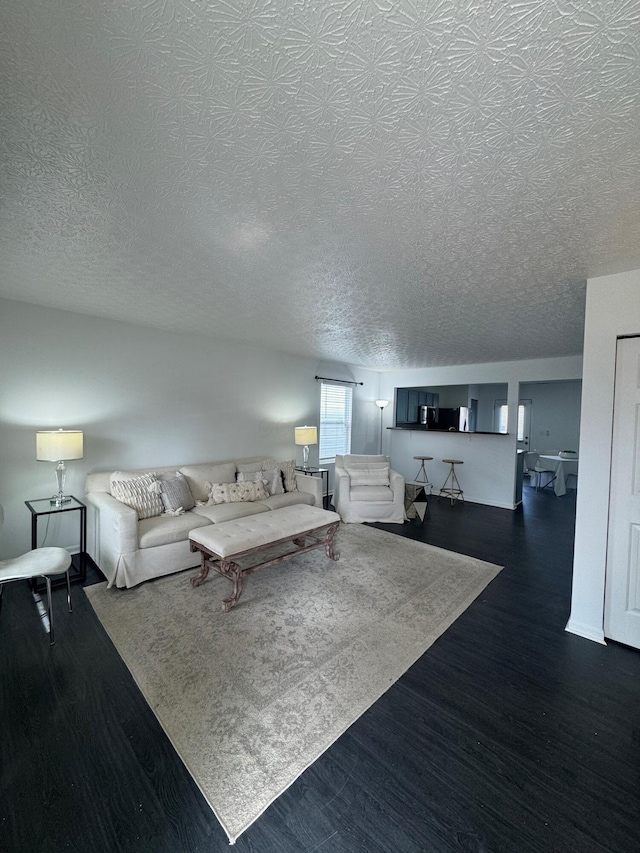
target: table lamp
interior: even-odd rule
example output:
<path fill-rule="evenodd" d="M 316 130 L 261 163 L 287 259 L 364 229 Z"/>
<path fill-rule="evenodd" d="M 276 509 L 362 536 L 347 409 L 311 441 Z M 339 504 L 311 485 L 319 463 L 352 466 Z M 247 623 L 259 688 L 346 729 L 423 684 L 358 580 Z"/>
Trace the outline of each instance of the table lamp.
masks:
<path fill-rule="evenodd" d="M 318 443 L 317 438 L 317 427 L 313 426 L 304 426 L 300 427 L 295 427 L 295 444 L 299 446 L 303 446 L 303 467 L 308 468 L 309 449 L 309 445 Z"/>
<path fill-rule="evenodd" d="M 57 493 L 51 500 L 51 504 L 59 506 L 71 501 L 71 497 L 65 497 L 63 493 L 66 474 L 65 460 L 83 459 L 83 432 L 78 430 L 60 430 L 36 431 L 36 457 L 38 461 L 57 461 L 56 471 Z"/>

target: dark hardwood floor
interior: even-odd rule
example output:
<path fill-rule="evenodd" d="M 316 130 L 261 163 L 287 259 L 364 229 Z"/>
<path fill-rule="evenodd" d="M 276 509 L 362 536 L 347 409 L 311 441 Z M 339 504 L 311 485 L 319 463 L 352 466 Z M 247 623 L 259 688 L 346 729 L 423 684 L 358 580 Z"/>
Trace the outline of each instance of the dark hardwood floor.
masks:
<path fill-rule="evenodd" d="M 504 565 L 504 570 L 430 650 L 242 835 L 234 849 L 261 853 L 375 851 L 493 851 L 503 853 L 630 853 L 640 848 L 640 652 L 615 644 L 601 646 L 564 632 L 569 613 L 575 492 L 561 498 L 525 488 L 525 505 L 515 512 L 468 504 L 455 506 L 432 499 L 426 519 L 387 527 L 390 531 Z M 55 591 L 56 645 L 50 650 L 27 584 L 7 584 L 0 626 L 0 850 L 4 853 L 87 853 L 199 853 L 229 849 L 226 836 L 143 699 L 79 588 L 74 587 L 74 614 L 65 612 L 64 590 Z M 90 569 L 87 584 L 102 579 L 96 569 Z"/>

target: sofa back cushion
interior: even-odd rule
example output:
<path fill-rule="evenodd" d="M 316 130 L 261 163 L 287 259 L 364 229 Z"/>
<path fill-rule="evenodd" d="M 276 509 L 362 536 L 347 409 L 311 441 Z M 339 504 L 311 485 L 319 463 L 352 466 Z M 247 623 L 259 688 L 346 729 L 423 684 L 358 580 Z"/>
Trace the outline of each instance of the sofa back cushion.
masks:
<path fill-rule="evenodd" d="M 179 469 L 186 479 L 194 499 L 197 503 L 199 501 L 206 502 L 209 498 L 208 483 L 233 483 L 236 479 L 236 462 L 227 462 L 229 463 L 215 464 L 207 463 L 184 466 Z"/>

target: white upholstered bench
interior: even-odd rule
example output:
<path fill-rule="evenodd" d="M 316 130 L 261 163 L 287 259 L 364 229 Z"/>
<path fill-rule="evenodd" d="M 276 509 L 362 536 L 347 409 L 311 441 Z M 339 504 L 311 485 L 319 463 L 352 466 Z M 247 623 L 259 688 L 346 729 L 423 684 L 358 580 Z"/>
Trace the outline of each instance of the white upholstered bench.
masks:
<path fill-rule="evenodd" d="M 226 613 L 237 603 L 242 593 L 244 576 L 265 567 L 323 546 L 329 558 L 338 561 L 339 555 L 334 552 L 334 535 L 340 524 L 340 516 L 334 512 L 306 505 L 294 505 L 193 530 L 189 534 L 191 552 L 201 552 L 201 569 L 197 576 L 191 579 L 191 586 L 196 587 L 202 584 L 211 569 L 233 582 L 233 593 L 223 600 L 222 608 Z M 244 568 L 236 561 L 270 547 L 290 542 L 297 546 L 294 550 Z"/>

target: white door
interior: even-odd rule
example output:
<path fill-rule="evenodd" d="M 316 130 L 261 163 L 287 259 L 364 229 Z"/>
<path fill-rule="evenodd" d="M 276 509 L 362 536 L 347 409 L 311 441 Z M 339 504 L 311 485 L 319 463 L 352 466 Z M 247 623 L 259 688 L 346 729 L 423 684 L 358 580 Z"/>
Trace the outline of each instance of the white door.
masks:
<path fill-rule="evenodd" d="M 605 636 L 636 648 L 640 648 L 640 338 L 619 339 L 617 350 L 610 494 L 605 603 Z"/>

